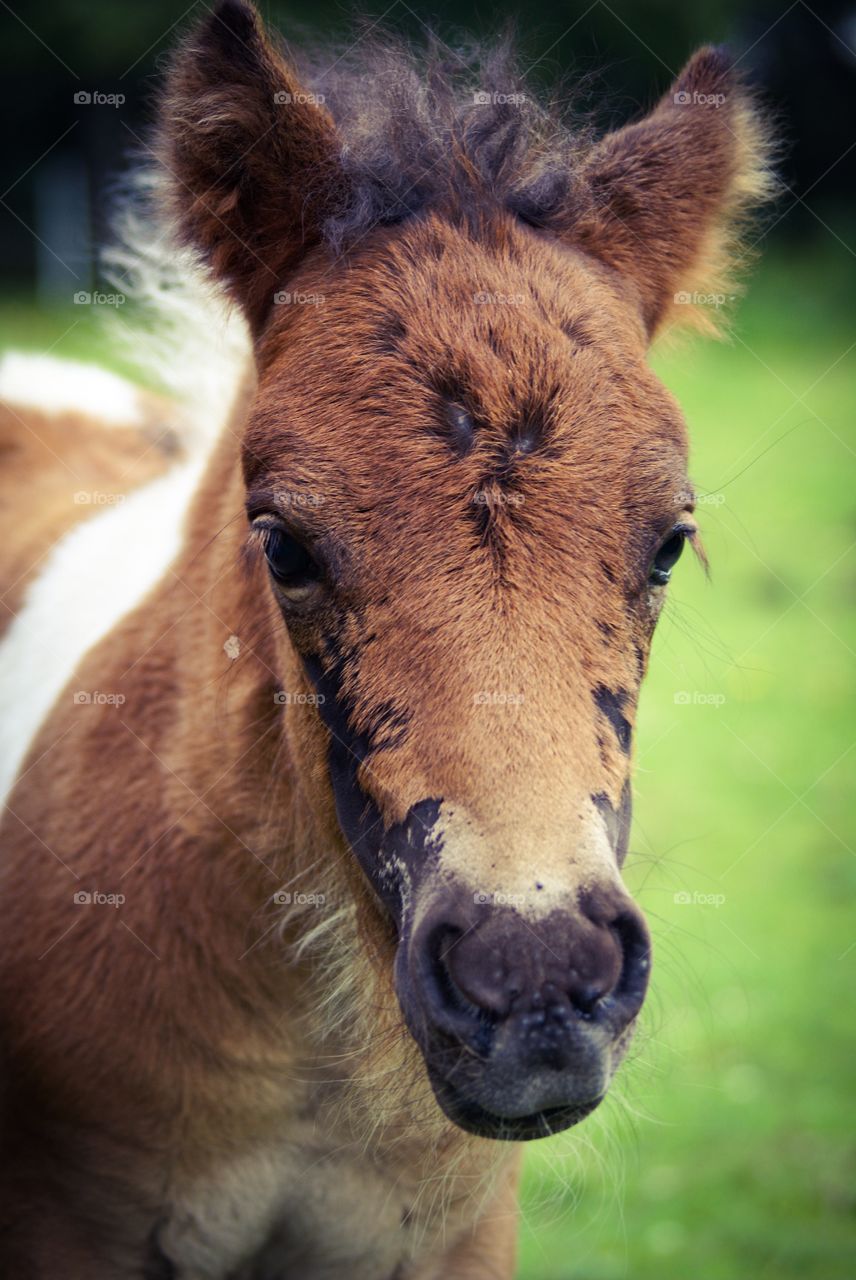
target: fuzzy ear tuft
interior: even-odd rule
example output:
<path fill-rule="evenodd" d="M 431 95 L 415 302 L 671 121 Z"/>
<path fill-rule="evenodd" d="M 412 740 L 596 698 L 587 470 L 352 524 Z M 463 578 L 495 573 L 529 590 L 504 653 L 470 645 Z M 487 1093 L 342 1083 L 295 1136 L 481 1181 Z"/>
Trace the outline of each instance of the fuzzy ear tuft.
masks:
<path fill-rule="evenodd" d="M 651 336 L 676 323 L 715 333 L 720 330 L 723 315 L 722 304 L 735 295 L 737 275 L 746 255 L 740 250 L 740 233 L 747 214 L 774 193 L 776 184 L 769 166 L 771 143 L 765 121 L 733 68 L 726 50 L 705 46 L 692 57 L 673 86 L 648 116 L 607 136 L 594 146 L 584 164 L 581 176 L 582 206 L 566 235 L 632 281 L 638 289 L 644 321 Z"/>
<path fill-rule="evenodd" d="M 319 96 L 305 91 L 295 72 L 266 36 L 254 7 L 242 0 L 222 0 L 172 57 L 160 113 L 160 156 L 167 175 L 172 209 L 181 240 L 195 247 L 246 312 L 252 327 L 258 331 L 286 274 L 310 246 L 318 241 L 323 220 L 336 210 L 342 197 L 343 178 L 339 160 L 340 148 L 334 125 Z"/>

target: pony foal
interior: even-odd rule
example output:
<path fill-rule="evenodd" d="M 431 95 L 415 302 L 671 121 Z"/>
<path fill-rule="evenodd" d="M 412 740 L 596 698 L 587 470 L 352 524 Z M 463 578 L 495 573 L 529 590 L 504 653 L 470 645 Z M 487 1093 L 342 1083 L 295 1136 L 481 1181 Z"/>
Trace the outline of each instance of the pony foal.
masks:
<path fill-rule="evenodd" d="M 515 1187 L 522 1142 L 572 1126 L 599 1104 L 626 1049 L 649 982 L 650 936 L 619 874 L 628 846 L 633 712 L 666 582 L 684 544 L 696 540 L 681 413 L 645 363 L 651 336 L 678 320 L 706 316 L 683 299 L 721 287 L 736 219 L 766 188 L 763 131 L 723 52 L 701 49 L 648 117 L 596 141 L 567 132 L 521 90 L 501 50 L 472 65 L 432 49 L 422 64 L 388 42 L 300 76 L 242 0 L 224 0 L 177 50 L 168 74 L 158 131 L 159 198 L 181 243 L 245 318 L 252 347 L 207 457 L 184 463 L 189 500 L 155 577 L 75 655 L 74 674 L 31 740 L 4 818 L 2 867 L 3 1275 L 24 1277 L 354 1280 L 509 1279 L 514 1271 Z M 109 538 L 97 599 L 120 595 L 168 511 L 145 497 L 165 481 L 143 475 L 124 512 L 91 515 L 51 552 L 47 530 L 35 552 L 49 556 L 9 626 L 9 662 L 23 663 L 35 626 L 60 640 L 77 598 L 71 551 Z M 62 579 L 65 604 L 52 610 L 46 584 Z M 12 527 L 5 552 L 9 577 L 20 560 Z"/>

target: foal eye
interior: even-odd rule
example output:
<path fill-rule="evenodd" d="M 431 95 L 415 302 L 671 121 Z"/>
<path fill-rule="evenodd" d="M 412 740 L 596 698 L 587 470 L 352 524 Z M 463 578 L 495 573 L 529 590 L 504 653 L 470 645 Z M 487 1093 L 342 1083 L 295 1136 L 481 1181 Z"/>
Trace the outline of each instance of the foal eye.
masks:
<path fill-rule="evenodd" d="M 264 530 L 264 551 L 271 574 L 286 594 L 301 597 L 306 594 L 319 579 L 321 575 L 320 567 L 303 545 L 282 529 L 271 527 Z"/>
<path fill-rule="evenodd" d="M 678 525 L 671 533 L 663 543 L 657 552 L 649 574 L 649 581 L 652 585 L 661 586 L 669 582 L 672 569 L 680 557 L 684 547 L 685 542 L 691 531 Z"/>

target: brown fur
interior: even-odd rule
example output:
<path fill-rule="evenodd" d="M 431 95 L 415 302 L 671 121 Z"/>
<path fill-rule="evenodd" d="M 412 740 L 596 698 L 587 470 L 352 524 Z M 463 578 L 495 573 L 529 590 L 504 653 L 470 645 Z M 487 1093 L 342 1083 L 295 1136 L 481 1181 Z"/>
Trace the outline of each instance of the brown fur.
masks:
<path fill-rule="evenodd" d="M 377 226 L 340 261 L 324 240 L 321 212 L 343 200 L 332 116 L 297 105 L 286 126 L 267 109 L 276 86 L 300 89 L 245 7 L 230 3 L 185 46 L 172 71 L 162 125 L 180 228 L 246 309 L 256 330 L 256 368 L 194 500 L 183 551 L 158 588 L 83 661 L 76 684 L 123 693 L 124 705 L 74 706 L 64 693 L 34 744 L 4 826 L 3 894 L 22 906 L 7 917 L 0 982 L 6 1086 L 3 1262 L 10 1274 L 97 1278 L 141 1275 L 147 1253 L 185 1248 L 206 1204 L 222 1206 L 271 1166 L 285 1234 L 283 1274 L 508 1280 L 512 1273 L 517 1148 L 462 1133 L 435 1105 L 422 1055 L 403 1022 L 393 978 L 396 932 L 342 834 L 329 773 L 330 734 L 312 704 L 277 701 L 276 692 L 311 693 L 302 657 L 316 654 L 329 673 L 335 651 L 349 729 L 367 744 L 356 782 L 388 831 L 427 795 L 445 797 L 444 876 L 475 890 L 543 892 L 562 909 L 620 894 L 618 821 L 628 781 L 634 705 L 661 597 L 646 585 L 653 554 L 687 507 L 686 434 L 677 406 L 644 363 L 648 337 L 668 316 L 670 296 L 697 270 L 759 164 L 738 110 L 677 117 L 668 106 L 600 145 L 574 180 L 589 187 L 589 209 L 555 233 L 523 224 L 486 194 L 478 216 L 437 207 L 400 226 Z M 335 566 L 335 589 L 312 609 L 289 606 L 265 572 L 257 514 L 273 513 Z M 395 1221 L 371 1257 L 323 1261 L 338 1213 L 352 1237 L 393 1205 Z M 678 83 L 730 94 L 732 81 L 717 54 L 702 52 Z M 324 892 L 324 910 L 278 911 L 271 897 L 280 886 Z M 322 306 L 271 306 L 274 290 L 325 295 Z M 75 904 L 78 889 L 125 895 L 117 909 Z M 483 692 L 521 694 L 512 710 L 478 702 Z M 337 1188 L 327 1217 L 321 1188 L 328 1169 Z M 519 296 L 514 305 L 478 303 L 478 294 Z M 258 1275 L 247 1255 L 232 1275 Z M 241 642 L 237 660 L 223 650 L 231 635 Z M 609 1050 L 614 1071 L 628 1037 Z"/>

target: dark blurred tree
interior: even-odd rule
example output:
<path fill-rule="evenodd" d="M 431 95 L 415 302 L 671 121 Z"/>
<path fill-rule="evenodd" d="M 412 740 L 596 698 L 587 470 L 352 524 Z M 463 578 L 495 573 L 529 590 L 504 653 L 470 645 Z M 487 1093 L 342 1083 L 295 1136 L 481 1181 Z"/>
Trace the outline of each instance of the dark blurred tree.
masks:
<path fill-rule="evenodd" d="M 856 10 L 852 3 L 797 0 L 788 8 L 779 0 L 694 0 L 599 0 L 557 4 L 547 0 L 529 0 L 524 9 L 505 0 L 488 5 L 478 0 L 433 0 L 430 10 L 410 0 L 395 0 L 384 22 L 418 38 L 426 22 L 453 40 L 456 32 L 488 33 L 513 20 L 538 83 L 583 83 L 578 106 L 595 112 L 603 124 L 625 120 L 662 90 L 694 46 L 707 41 L 731 43 L 771 101 L 786 141 L 783 175 L 796 195 L 810 191 L 812 212 L 787 195 L 777 234 L 804 234 L 820 217 L 841 220 L 841 207 L 854 195 L 852 120 L 856 74 Z M 1 205 L 0 262 L 7 276 L 23 280 L 32 275 L 38 246 L 34 236 L 45 191 L 62 190 L 63 175 L 75 166 L 88 178 L 96 238 L 103 229 L 107 178 L 119 170 L 145 131 L 163 58 L 180 32 L 209 6 L 200 0 L 188 6 L 183 0 L 25 0 L 9 0 L 0 10 L 7 108 L 0 185 L 6 208 Z M 330 0 L 262 4 L 263 13 L 288 37 L 347 36 L 352 10 Z M 125 94 L 121 108 L 84 109 L 73 100 L 77 91 Z"/>

